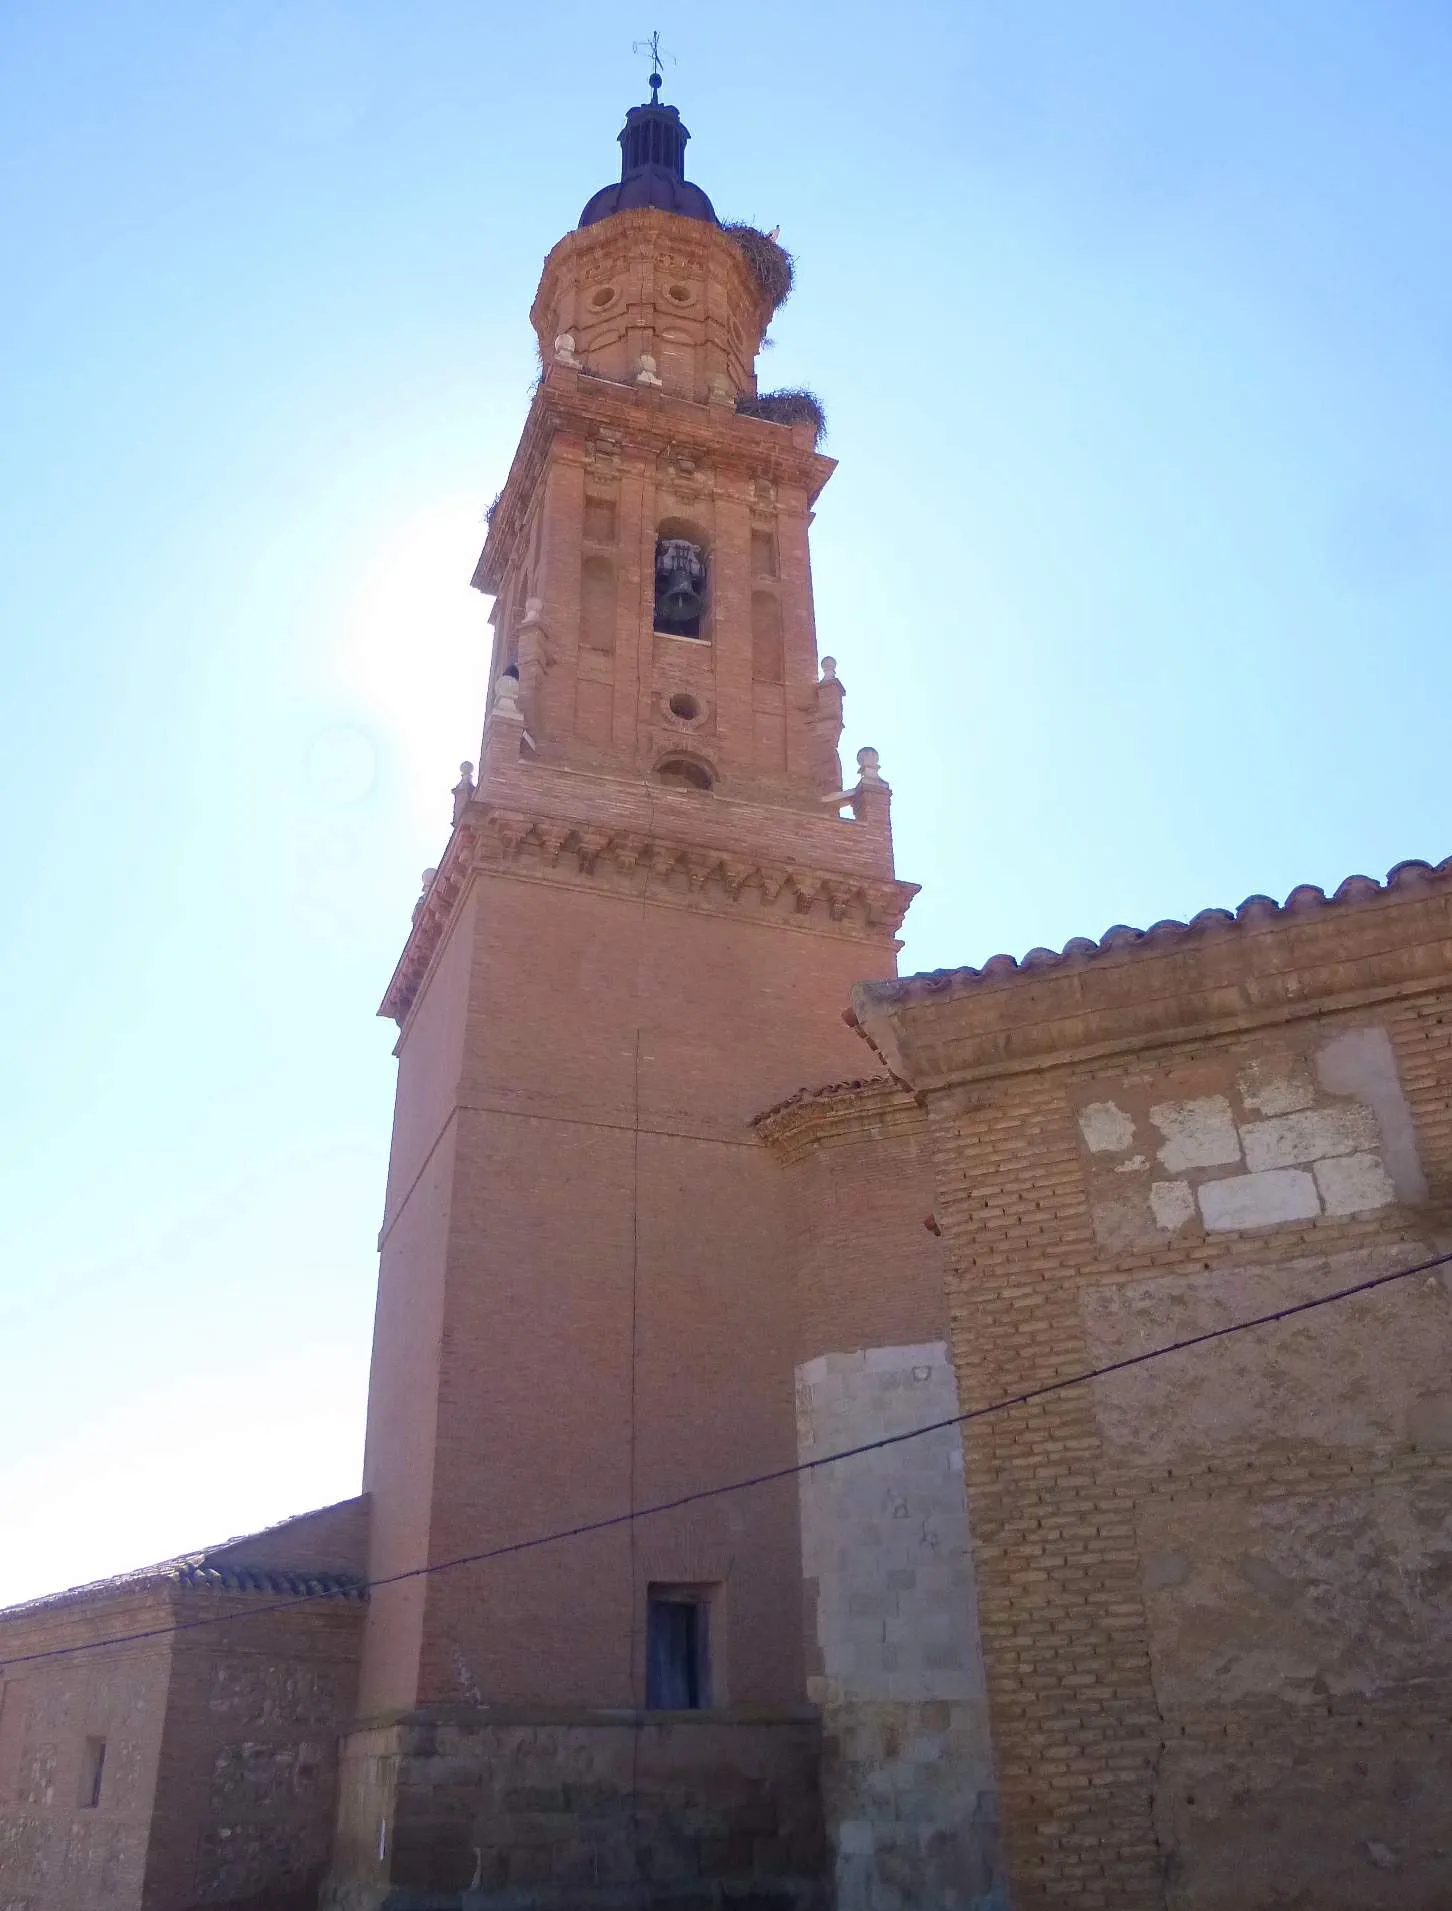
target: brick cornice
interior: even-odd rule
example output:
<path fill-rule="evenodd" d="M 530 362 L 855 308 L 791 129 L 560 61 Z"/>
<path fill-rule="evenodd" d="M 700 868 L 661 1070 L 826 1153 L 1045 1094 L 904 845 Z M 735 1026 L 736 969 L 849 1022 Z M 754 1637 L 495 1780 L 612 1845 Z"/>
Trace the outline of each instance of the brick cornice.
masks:
<path fill-rule="evenodd" d="M 915 1131 L 923 1125 L 923 1109 L 912 1094 L 889 1076 L 874 1076 L 801 1091 L 752 1118 L 752 1128 L 783 1161 L 796 1161 L 815 1147 L 840 1145 Z"/>
<path fill-rule="evenodd" d="M 1062 954 L 1035 950 L 1020 963 L 997 956 L 981 970 L 960 970 L 856 986 L 852 1010 L 865 1037 L 893 1072 L 923 1094 L 952 1083 L 988 1079 L 1198 1038 L 1224 1035 L 1436 990 L 1452 983 L 1452 865 L 1400 864 L 1383 888 L 1367 877 L 1350 878 L 1331 899 L 1309 886 L 1294 891 L 1283 907 L 1264 897 L 1252 898 L 1235 913 L 1208 910 L 1189 924 L 1163 923 L 1146 932 L 1117 927 L 1099 943 L 1072 942 Z"/>
<path fill-rule="evenodd" d="M 655 459 L 673 451 L 709 461 L 718 474 L 732 474 L 744 481 L 760 475 L 801 490 L 810 505 L 835 470 L 835 462 L 813 450 L 810 427 L 788 426 L 658 390 L 644 389 L 556 363 L 547 368 L 533 399 L 510 471 L 495 508 L 486 541 L 471 582 L 484 593 L 499 589 L 506 555 L 513 548 L 558 437 L 584 442 L 606 436 L 622 450 Z"/>
<path fill-rule="evenodd" d="M 809 855 L 778 858 L 725 847 L 667 829 L 575 820 L 480 799 L 466 807 L 416 913 L 413 927 L 378 1013 L 404 1023 L 476 873 L 491 872 L 577 887 L 604 889 L 650 901 L 727 914 L 744 911 L 771 925 L 891 944 L 918 886 L 858 869 L 830 866 Z"/>

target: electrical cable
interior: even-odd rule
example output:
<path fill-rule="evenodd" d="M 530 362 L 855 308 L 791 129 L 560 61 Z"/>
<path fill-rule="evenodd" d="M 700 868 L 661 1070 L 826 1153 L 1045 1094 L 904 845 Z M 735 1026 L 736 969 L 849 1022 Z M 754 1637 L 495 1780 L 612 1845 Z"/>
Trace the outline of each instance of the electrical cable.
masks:
<path fill-rule="evenodd" d="M 845 1449 L 712 1487 L 700 1488 L 648 1506 L 381 1577 L 358 1586 L 359 1595 L 468 1566 L 473 1566 L 624 1526 L 724 1496 L 755 1489 L 995 1415 L 1176 1353 L 1290 1319 L 1452 1264 L 1450 1251 L 1409 1267 L 1366 1278 L 1360 1282 L 1241 1321 L 1233 1322 L 1101 1366 L 1041 1384 L 991 1403 Z M 246 1611 L 207 1615 L 166 1625 L 0 1660 L 0 1672 L 22 1665 L 165 1637 L 221 1623 L 264 1616 L 310 1603 L 313 1596 L 300 1595 Z"/>

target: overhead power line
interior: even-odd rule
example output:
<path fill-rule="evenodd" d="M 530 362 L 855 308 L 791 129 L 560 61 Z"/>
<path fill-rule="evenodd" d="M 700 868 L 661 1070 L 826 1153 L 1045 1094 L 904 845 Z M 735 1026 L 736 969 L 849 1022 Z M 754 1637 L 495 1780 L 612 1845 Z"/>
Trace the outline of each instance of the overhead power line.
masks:
<path fill-rule="evenodd" d="M 445 1572 L 478 1565 L 625 1526 L 725 1496 L 759 1488 L 991 1416 L 1184 1351 L 1305 1314 L 1452 1265 L 1452 1251 L 1402 1269 L 1370 1277 L 1342 1288 L 1241 1321 L 1233 1322 L 1075 1374 L 1041 1384 L 988 1404 L 844 1449 L 718 1485 L 698 1489 L 642 1507 L 377 1578 L 357 1588 L 368 1593 Z M 0 1670 L 107 1648 L 141 1643 L 213 1625 L 265 1616 L 311 1603 L 307 1595 L 299 1595 L 240 1612 L 209 1615 L 0 1660 Z"/>

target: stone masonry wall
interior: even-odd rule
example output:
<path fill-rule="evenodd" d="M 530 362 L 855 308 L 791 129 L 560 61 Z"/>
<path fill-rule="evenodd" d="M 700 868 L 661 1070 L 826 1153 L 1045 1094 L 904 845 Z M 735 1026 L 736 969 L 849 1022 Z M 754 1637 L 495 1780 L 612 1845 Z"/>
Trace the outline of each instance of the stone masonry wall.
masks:
<path fill-rule="evenodd" d="M 353 1714 L 363 1606 L 353 1600 L 318 1598 L 285 1610 L 249 1610 L 278 1604 L 269 1594 L 223 1595 L 188 1593 L 181 1617 L 217 1621 L 177 1635 L 157 1784 L 157 1814 L 152 1830 L 143 1911 L 312 1911 L 330 1854 L 336 1810 L 339 1742 Z"/>
<path fill-rule="evenodd" d="M 333 1873 L 323 1899 L 327 1911 L 430 1911 L 463 1903 L 473 1911 L 655 1911 L 823 1911 L 819 1724 L 811 1713 L 732 1717 L 719 1712 L 657 1713 L 626 1710 L 595 1714 L 453 1707 L 358 1730 L 346 1743 L 343 1803 Z"/>
<path fill-rule="evenodd" d="M 824 1708 L 824 1804 L 835 1850 L 836 1911 L 892 1911 L 927 1904 L 985 1911 L 1005 1904 L 997 1879 L 997 1815 L 958 1432 L 953 1427 L 800 1475 L 809 1648 L 808 1694 Z M 958 1411 L 957 1386 L 944 1342 L 822 1355 L 797 1368 L 798 1450 L 803 1462 L 948 1418 Z"/>

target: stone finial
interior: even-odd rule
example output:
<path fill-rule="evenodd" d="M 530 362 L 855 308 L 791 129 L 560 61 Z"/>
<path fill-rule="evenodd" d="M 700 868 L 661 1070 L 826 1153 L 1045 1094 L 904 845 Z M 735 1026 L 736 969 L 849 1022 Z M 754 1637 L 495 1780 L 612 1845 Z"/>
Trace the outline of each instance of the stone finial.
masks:
<path fill-rule="evenodd" d="M 422 873 L 420 893 L 412 911 L 412 920 L 416 923 L 424 907 L 430 887 L 437 874 L 437 869 L 433 867 L 428 867 Z"/>
<path fill-rule="evenodd" d="M 844 789 L 823 797 L 822 801 L 836 810 L 849 805 L 859 823 L 870 816 L 886 816 L 886 806 L 891 794 L 890 787 L 880 773 L 880 760 L 877 750 L 869 746 L 857 751 L 858 780 L 852 789 Z"/>
<path fill-rule="evenodd" d="M 576 353 L 574 336 L 568 332 L 563 332 L 554 339 L 554 358 L 556 363 L 577 368 L 582 364 Z"/>
<path fill-rule="evenodd" d="M 634 382 L 639 386 L 663 387 L 663 380 L 658 376 L 657 362 L 653 355 L 643 352 L 638 359 Z"/>
<path fill-rule="evenodd" d="M 825 655 L 820 659 L 821 683 L 837 683 L 837 666 L 836 659 L 830 655 Z"/>
<path fill-rule="evenodd" d="M 474 766 L 469 760 L 460 763 L 460 779 L 451 792 L 453 800 L 453 822 L 458 823 L 475 791 Z"/>
<path fill-rule="evenodd" d="M 527 624 L 535 624 L 541 622 L 543 615 L 543 601 L 538 595 L 526 598 L 523 622 Z"/>

